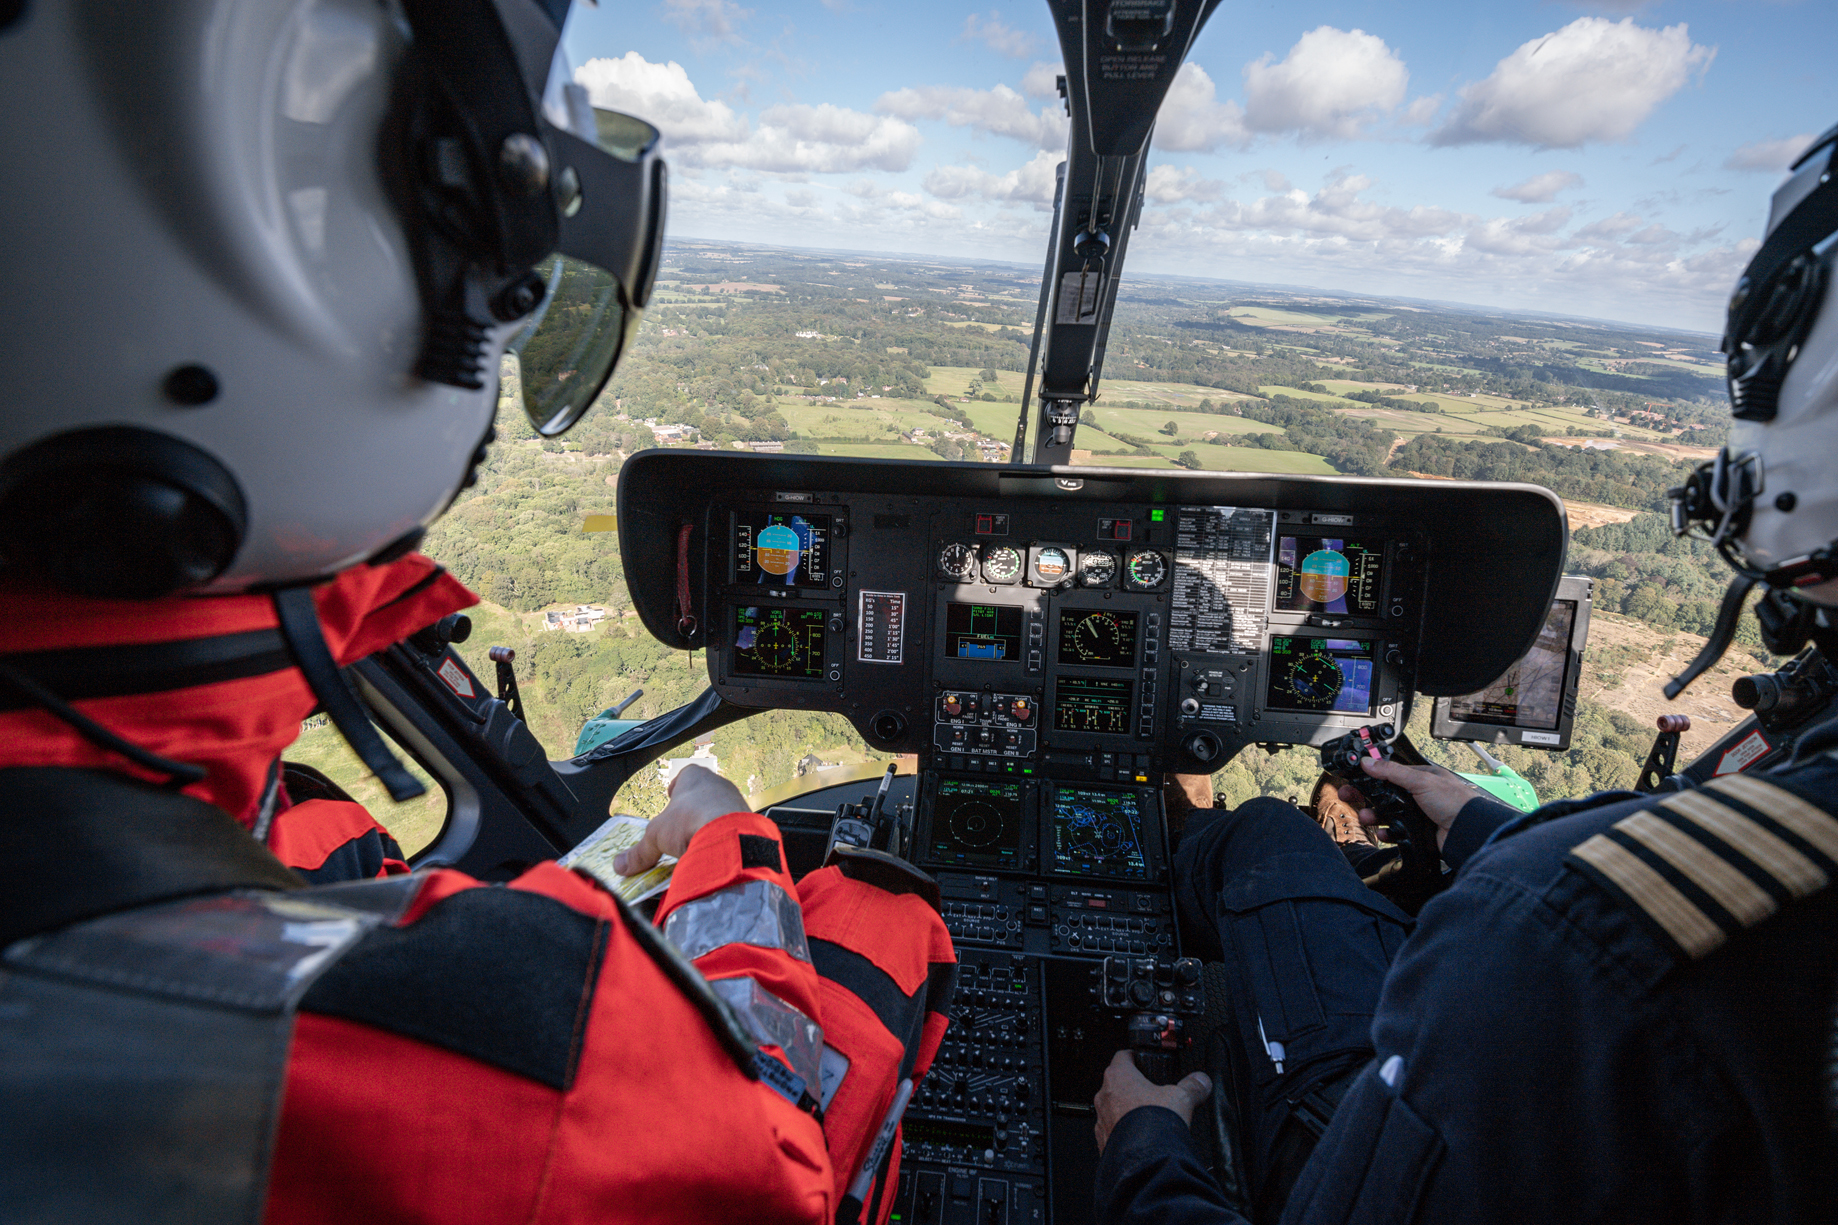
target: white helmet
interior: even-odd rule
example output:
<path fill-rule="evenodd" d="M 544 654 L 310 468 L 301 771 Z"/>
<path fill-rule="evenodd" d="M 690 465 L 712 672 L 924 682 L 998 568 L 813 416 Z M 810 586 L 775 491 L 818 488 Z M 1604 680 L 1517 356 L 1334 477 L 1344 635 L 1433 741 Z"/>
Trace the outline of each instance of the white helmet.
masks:
<path fill-rule="evenodd" d="M 1838 310 L 1829 305 L 1838 285 L 1831 268 L 1838 229 L 1838 182 L 1834 182 L 1838 129 L 1834 127 L 1803 153 L 1773 198 L 1766 237 L 1732 293 L 1724 341 L 1734 425 L 1719 457 L 1699 468 L 1685 487 L 1673 491 L 1673 526 L 1681 535 L 1697 523 L 1744 578 L 1819 604 L 1838 605 Z"/>
<path fill-rule="evenodd" d="M 85 0 L 0 4 L 0 343 L 8 384 L 0 426 L 0 568 L 37 571 L 81 595 L 144 597 L 302 583 L 411 548 L 464 484 L 490 438 L 500 365 L 519 374 L 533 424 L 548 435 L 566 430 L 597 397 L 647 303 L 661 239 L 665 181 L 655 128 L 591 109 L 568 79 L 558 40 L 569 0 L 171 0 L 125 5 Z"/>

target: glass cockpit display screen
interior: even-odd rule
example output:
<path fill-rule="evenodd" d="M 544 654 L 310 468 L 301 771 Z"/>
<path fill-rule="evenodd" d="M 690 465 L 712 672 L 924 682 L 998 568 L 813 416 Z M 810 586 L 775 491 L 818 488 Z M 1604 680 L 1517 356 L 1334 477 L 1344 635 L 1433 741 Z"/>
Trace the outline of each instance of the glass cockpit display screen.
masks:
<path fill-rule="evenodd" d="M 1138 630 L 1137 612 L 1084 609 L 1062 609 L 1060 615 L 1056 663 L 1067 665 L 1134 668 Z"/>
<path fill-rule="evenodd" d="M 815 681 L 823 679 L 825 662 L 825 613 L 823 609 L 750 606 L 735 608 L 733 671 L 737 674 Z"/>
<path fill-rule="evenodd" d="M 1057 874 L 1105 876 L 1132 879 L 1147 879 L 1147 863 L 1143 848 L 1144 815 L 1141 796 L 1134 792 L 1085 787 L 1061 786 L 1056 789 L 1052 819 L 1052 870 Z"/>
<path fill-rule="evenodd" d="M 1018 661 L 1021 655 L 1023 613 L 1019 606 L 948 602 L 946 609 L 946 656 L 955 659 L 991 661 Z"/>
<path fill-rule="evenodd" d="M 1128 735 L 1131 727 L 1133 685 L 1132 681 L 1061 676 L 1055 682 L 1053 724 L 1055 730 L 1120 735 Z"/>
<path fill-rule="evenodd" d="M 830 585 L 829 560 L 831 521 L 828 515 L 741 510 L 734 515 L 734 565 L 736 582 L 800 588 L 826 588 Z"/>
<path fill-rule="evenodd" d="M 1270 667 L 1265 704 L 1271 710 L 1369 715 L 1373 712 L 1373 688 L 1376 671 L 1376 642 L 1364 640 L 1273 635 L 1270 644 Z"/>
<path fill-rule="evenodd" d="M 1002 868 L 1014 866 L 1018 862 L 1023 830 L 1020 785 L 1013 783 L 987 782 L 976 780 L 944 779 L 939 782 L 933 809 L 931 829 L 932 857 L 935 862 Z"/>
<path fill-rule="evenodd" d="M 1554 602 L 1534 647 L 1488 689 L 1450 699 L 1450 714 L 1456 721 L 1551 731 L 1558 728 L 1562 709 L 1573 628 L 1577 614 L 1577 601 L 1560 599 Z"/>
<path fill-rule="evenodd" d="M 1343 536 L 1279 536 L 1274 610 L 1369 616 L 1380 616 L 1385 547 L 1381 540 L 1359 541 Z"/>

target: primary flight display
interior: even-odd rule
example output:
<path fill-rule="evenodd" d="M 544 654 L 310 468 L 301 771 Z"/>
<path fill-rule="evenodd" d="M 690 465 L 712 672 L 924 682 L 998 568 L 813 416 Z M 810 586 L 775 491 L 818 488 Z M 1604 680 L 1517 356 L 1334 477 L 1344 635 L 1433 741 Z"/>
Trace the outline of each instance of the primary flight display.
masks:
<path fill-rule="evenodd" d="M 1342 537 L 1289 535 L 1278 538 L 1276 588 L 1274 606 L 1275 610 L 1371 616 L 1379 615 L 1384 569 L 1384 544 L 1368 543 Z"/>
<path fill-rule="evenodd" d="M 827 588 L 831 582 L 828 568 L 832 521 L 828 515 L 747 511 L 735 515 L 734 544 L 735 581 L 803 588 Z"/>

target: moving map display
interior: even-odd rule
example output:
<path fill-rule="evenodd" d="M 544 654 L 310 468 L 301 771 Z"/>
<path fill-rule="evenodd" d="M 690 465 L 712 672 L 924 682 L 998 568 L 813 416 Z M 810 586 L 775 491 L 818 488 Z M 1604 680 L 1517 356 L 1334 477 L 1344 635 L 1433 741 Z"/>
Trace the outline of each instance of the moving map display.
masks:
<path fill-rule="evenodd" d="M 948 602 L 946 609 L 946 628 L 945 653 L 948 658 L 989 661 L 1019 660 L 1021 653 L 1023 613 L 1019 606 Z"/>
<path fill-rule="evenodd" d="M 1059 677 L 1055 685 L 1053 725 L 1056 730 L 1126 735 L 1130 732 L 1134 687 L 1132 681 L 1089 678 Z"/>
<path fill-rule="evenodd" d="M 831 521 L 828 515 L 755 511 L 744 511 L 735 513 L 734 546 L 735 581 L 804 588 L 826 588 L 830 585 L 829 552 Z"/>
<path fill-rule="evenodd" d="M 1376 643 L 1362 640 L 1273 635 L 1270 644 L 1270 668 L 1265 703 L 1268 709 L 1304 712 L 1371 714 L 1373 710 L 1372 688 L 1376 669 Z"/>
<path fill-rule="evenodd" d="M 1143 843 L 1144 814 L 1139 793 L 1087 787 L 1060 786 L 1056 791 L 1052 819 L 1052 871 L 1059 874 L 1104 876 L 1131 879 L 1148 878 Z"/>
<path fill-rule="evenodd" d="M 1380 616 L 1384 560 L 1383 541 L 1362 542 L 1348 538 L 1321 536 L 1282 536 L 1278 539 L 1276 588 L 1274 606 L 1276 610 L 1368 616 Z"/>
<path fill-rule="evenodd" d="M 1576 600 L 1556 600 L 1533 647 L 1487 690 L 1450 699 L 1450 715 L 1458 721 L 1553 731 L 1559 728 L 1572 635 L 1577 612 Z"/>
<path fill-rule="evenodd" d="M 1138 631 L 1138 614 L 1134 611 L 1062 609 L 1060 615 L 1056 662 L 1062 664 L 1129 668 L 1135 666 Z"/>
<path fill-rule="evenodd" d="M 992 867 L 1011 867 L 1018 861 L 1023 829 L 1020 786 L 1015 783 L 987 782 L 972 780 L 941 779 L 933 808 L 931 836 L 934 861 Z"/>
<path fill-rule="evenodd" d="M 736 674 L 766 676 L 804 680 L 823 680 L 825 661 L 825 612 L 821 609 L 752 606 L 735 608 L 733 669 Z"/>

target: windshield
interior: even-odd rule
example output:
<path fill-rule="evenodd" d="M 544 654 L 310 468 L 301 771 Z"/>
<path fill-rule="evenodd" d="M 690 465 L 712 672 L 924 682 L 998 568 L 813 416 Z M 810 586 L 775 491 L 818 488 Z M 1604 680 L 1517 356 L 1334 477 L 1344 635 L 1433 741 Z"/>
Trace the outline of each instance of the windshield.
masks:
<path fill-rule="evenodd" d="M 1728 572 L 1709 552 L 1664 530 L 1664 492 L 1723 441 L 1728 415 L 1718 343 L 1724 300 L 1761 234 L 1769 193 L 1797 152 L 1838 117 L 1823 51 L 1838 19 L 1819 5 L 1643 4 L 1484 6 L 1444 4 L 1224 7 L 1201 32 L 1161 111 L 1096 396 L 1080 407 L 1071 460 L 1080 465 L 1535 481 L 1565 498 L 1571 527 L 1569 571 L 1595 578 L 1595 615 L 1572 748 L 1562 754 L 1503 748 L 1498 754 L 1553 798 L 1631 783 L 1661 708 L 1692 714 L 1686 758 L 1734 726 L 1727 680 L 1767 659 L 1745 617 L 1736 653 L 1674 705 L 1658 693 L 1709 631 Z M 623 459 L 651 445 L 997 463 L 1013 460 L 1067 121 L 1057 86 L 1060 52 L 1047 6 L 736 5 L 729 0 L 670 0 L 657 7 L 576 8 L 566 46 L 593 104 L 645 117 L 663 130 L 673 173 L 669 244 L 649 314 L 622 366 L 566 439 L 538 439 L 507 392 L 491 459 L 425 546 L 484 598 L 472 643 L 514 645 L 533 727 L 553 757 L 566 756 L 584 722 L 643 687 L 626 719 L 661 714 L 703 689 L 707 665 L 656 643 L 633 616 L 613 535 L 581 532 L 586 516 L 611 514 Z M 751 795 L 876 757 L 843 718 L 781 709 L 724 728 L 665 757 L 709 760 Z M 1262 793 L 1309 798 L 1314 754 L 1249 749 L 1212 779 L 1232 802 Z M 661 808 L 667 762 L 630 782 L 614 807 L 644 816 Z M 1472 754 L 1434 745 L 1431 755 L 1473 771 Z M 1424 745 L 1429 703 L 1418 703 L 1410 731 Z"/>

